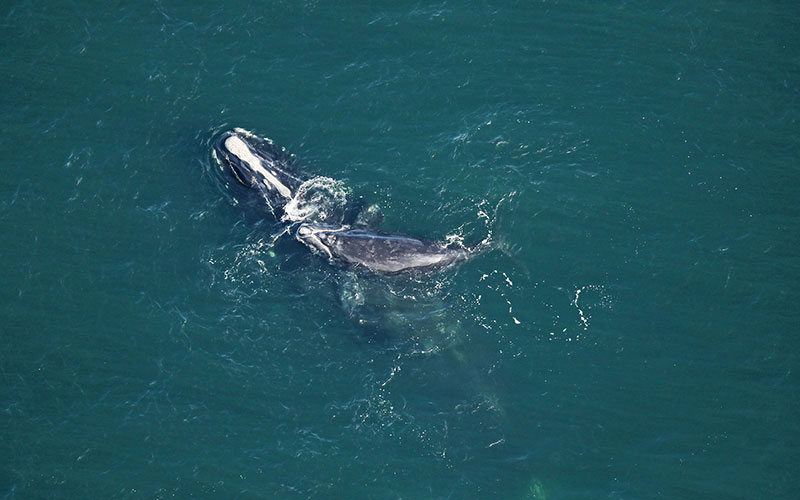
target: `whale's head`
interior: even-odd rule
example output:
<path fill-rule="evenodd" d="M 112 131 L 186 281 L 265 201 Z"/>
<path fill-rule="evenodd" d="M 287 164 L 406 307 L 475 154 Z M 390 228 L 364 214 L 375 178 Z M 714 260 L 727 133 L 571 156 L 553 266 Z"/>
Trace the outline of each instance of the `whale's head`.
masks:
<path fill-rule="evenodd" d="M 336 232 L 346 229 L 346 226 L 338 227 L 321 224 L 311 224 L 306 223 L 300 224 L 296 232 L 296 239 L 312 249 L 333 259 L 333 247 L 336 242 Z"/>
<path fill-rule="evenodd" d="M 286 171 L 286 164 L 280 156 L 280 152 L 268 139 L 262 139 L 243 129 L 236 128 L 221 135 L 214 145 L 214 156 L 223 168 L 228 169 L 233 176 L 243 185 L 261 190 L 267 195 L 271 201 L 278 201 L 280 206 L 293 197 L 293 191 L 296 187 L 297 179 Z"/>
<path fill-rule="evenodd" d="M 214 146 L 214 155 L 218 162 L 232 174 L 240 183 L 251 187 L 255 187 L 255 175 L 261 167 L 262 160 L 258 156 L 257 148 L 247 132 L 241 129 L 235 129 L 224 133 L 219 137 Z"/>

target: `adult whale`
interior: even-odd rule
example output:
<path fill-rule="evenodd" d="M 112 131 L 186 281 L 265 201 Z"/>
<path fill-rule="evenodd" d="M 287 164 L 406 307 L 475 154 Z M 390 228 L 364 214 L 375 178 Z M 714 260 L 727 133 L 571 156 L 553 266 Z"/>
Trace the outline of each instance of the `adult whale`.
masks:
<path fill-rule="evenodd" d="M 341 200 L 325 192 L 321 198 L 308 197 L 308 186 L 321 177 L 310 179 L 303 176 L 297 167 L 294 157 L 268 139 L 261 138 L 241 128 L 236 128 L 222 134 L 215 143 L 212 154 L 220 165 L 225 168 L 243 185 L 258 191 L 262 194 L 275 218 L 283 222 L 304 222 L 296 226 L 295 237 L 311 249 L 328 257 L 332 261 L 365 268 L 378 273 L 394 273 L 438 270 L 466 260 L 475 253 L 489 247 L 486 241 L 472 249 L 452 247 L 442 243 L 395 233 L 385 233 L 365 228 L 377 226 L 383 216 L 375 205 L 361 209 L 360 203 L 345 207 L 343 195 Z M 290 231 L 295 225 L 290 223 L 276 238 Z M 311 205 L 300 210 L 298 200 Z M 352 217 L 353 225 L 341 223 Z M 326 205 L 325 198 L 335 203 Z"/>
<path fill-rule="evenodd" d="M 392 274 L 413 271 L 429 271 L 438 270 L 466 260 L 477 251 L 481 251 L 487 243 L 483 243 L 474 249 L 458 248 L 449 247 L 444 243 L 416 238 L 400 234 L 377 232 L 345 225 L 339 226 L 306 223 L 300 225 L 295 233 L 296 239 L 334 262 L 364 267 L 374 272 Z"/>
<path fill-rule="evenodd" d="M 286 205 L 295 195 L 305 180 L 300 173 L 293 156 L 275 145 L 268 139 L 261 138 L 241 128 L 236 128 L 222 134 L 214 145 L 213 154 L 218 163 L 224 167 L 228 167 L 233 175 L 241 184 L 257 190 L 263 195 L 276 218 L 280 219 Z"/>

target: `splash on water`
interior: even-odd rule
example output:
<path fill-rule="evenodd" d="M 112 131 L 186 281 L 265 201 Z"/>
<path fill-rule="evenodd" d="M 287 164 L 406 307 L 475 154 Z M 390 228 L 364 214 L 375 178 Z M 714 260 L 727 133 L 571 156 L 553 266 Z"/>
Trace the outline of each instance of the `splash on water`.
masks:
<path fill-rule="evenodd" d="M 576 289 L 574 297 L 571 303 L 576 309 L 578 314 L 580 323 L 584 331 L 588 330 L 591 318 L 591 311 L 598 308 L 609 310 L 612 308 L 612 300 L 611 296 L 603 286 L 590 284 L 582 286 Z"/>
<path fill-rule="evenodd" d="M 320 176 L 307 180 L 300 186 L 295 194 L 285 207 L 282 221 L 291 223 L 307 221 L 312 222 L 319 222 L 331 224 L 339 224 L 343 221 L 347 199 L 347 192 L 343 183 L 328 177 Z"/>

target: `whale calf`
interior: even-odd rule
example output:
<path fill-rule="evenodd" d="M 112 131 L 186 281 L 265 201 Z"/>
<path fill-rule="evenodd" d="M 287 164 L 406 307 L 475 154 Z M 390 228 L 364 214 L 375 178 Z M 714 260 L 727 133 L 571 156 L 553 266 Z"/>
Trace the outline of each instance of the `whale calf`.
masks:
<path fill-rule="evenodd" d="M 332 261 L 366 268 L 374 272 L 390 274 L 413 271 L 428 271 L 439 270 L 453 264 L 467 260 L 474 251 L 463 248 L 452 248 L 441 242 L 431 241 L 395 233 L 386 233 L 351 227 L 346 225 L 338 226 L 305 223 L 299 225 L 295 234 L 296 239 L 318 253 L 328 257 Z"/>
<path fill-rule="evenodd" d="M 228 168 L 234 177 L 243 185 L 257 190 L 263 195 L 276 218 L 280 218 L 285 206 L 294 196 L 305 180 L 296 167 L 294 158 L 283 149 L 276 146 L 268 139 L 261 138 L 241 128 L 236 128 L 222 134 L 214 145 L 213 154 L 219 164 Z"/>

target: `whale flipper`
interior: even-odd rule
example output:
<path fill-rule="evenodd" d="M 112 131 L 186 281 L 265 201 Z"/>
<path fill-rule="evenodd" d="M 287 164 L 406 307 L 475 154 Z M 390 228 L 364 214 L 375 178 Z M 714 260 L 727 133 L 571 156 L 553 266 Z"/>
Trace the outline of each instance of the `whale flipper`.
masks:
<path fill-rule="evenodd" d="M 367 229 L 376 230 L 383 221 L 384 217 L 380 207 L 376 204 L 370 204 L 359 211 L 353 223 L 353 226 Z"/>

